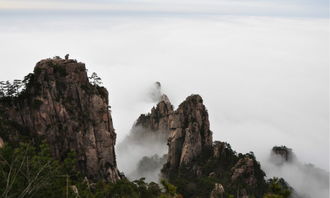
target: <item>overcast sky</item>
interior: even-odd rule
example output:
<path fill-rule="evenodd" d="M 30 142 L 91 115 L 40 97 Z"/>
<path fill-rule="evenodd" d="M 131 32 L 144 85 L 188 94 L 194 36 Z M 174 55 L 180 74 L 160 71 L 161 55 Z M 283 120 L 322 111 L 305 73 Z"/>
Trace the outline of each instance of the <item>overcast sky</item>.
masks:
<path fill-rule="evenodd" d="M 86 63 L 88 70 L 97 72 L 102 78 L 105 86 L 109 90 L 113 119 L 119 142 L 123 139 L 140 113 L 148 112 L 154 104 L 147 97 L 149 89 L 153 82 L 160 81 L 173 104 L 177 106 L 190 94 L 201 94 L 209 111 L 211 126 L 215 140 L 227 141 L 239 152 L 254 151 L 260 160 L 265 159 L 272 146 L 284 144 L 294 149 L 299 159 L 304 163 L 313 163 L 324 169 L 329 170 L 329 33 L 328 0 L 203 0 L 176 1 L 172 0 L 118 1 L 93 0 L 77 1 L 64 1 L 0 0 L 0 80 L 20 78 L 32 71 L 35 64 L 41 59 L 70 53 L 71 57 Z"/>
<path fill-rule="evenodd" d="M 95 12 L 104 11 L 122 13 L 138 13 L 142 14 L 151 13 L 162 14 L 166 13 L 177 14 L 210 14 L 247 15 L 277 16 L 304 17 L 325 17 L 329 16 L 329 4 L 328 0 L 179 0 L 181 1 L 173 0 L 0 0 L 0 9 L 5 11 L 12 10 L 22 10 L 26 11 L 30 10 L 65 11 L 86 11 Z"/>

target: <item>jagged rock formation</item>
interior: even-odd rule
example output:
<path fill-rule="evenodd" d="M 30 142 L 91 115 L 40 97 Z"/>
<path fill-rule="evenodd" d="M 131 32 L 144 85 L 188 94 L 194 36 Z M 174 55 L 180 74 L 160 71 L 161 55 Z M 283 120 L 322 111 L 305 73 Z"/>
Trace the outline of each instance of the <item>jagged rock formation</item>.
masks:
<path fill-rule="evenodd" d="M 114 147 L 116 139 L 116 135 L 114 130 L 111 116 L 108 109 L 108 93 L 105 88 L 90 84 L 84 64 L 71 59 L 61 59 L 57 57 L 53 59 L 47 59 L 39 61 L 34 69 L 34 73 L 29 76 L 29 82 L 25 91 L 15 98 L 1 100 L 0 107 L 7 121 L 13 122 L 22 127 L 33 136 L 41 137 L 47 141 L 51 147 L 52 154 L 58 159 L 64 159 L 70 150 L 76 153 L 78 160 L 78 166 L 80 171 L 92 179 L 98 179 L 102 178 L 113 182 L 121 178 L 117 169 Z"/>
<path fill-rule="evenodd" d="M 160 100 L 156 107 L 153 107 L 150 113 L 146 114 L 141 114 L 139 118 L 138 118 L 133 127 L 140 127 L 150 132 L 158 132 L 167 133 L 169 128 L 169 123 L 168 121 L 169 115 L 173 113 L 173 107 L 168 98 L 164 93 L 160 98 Z"/>
<path fill-rule="evenodd" d="M 201 181 L 197 178 L 210 178 L 213 182 L 216 181 L 228 181 L 221 187 L 228 189 L 227 193 L 234 194 L 238 197 L 246 197 L 250 195 L 257 196 L 262 196 L 266 188 L 265 173 L 261 170 L 260 165 L 256 160 L 253 153 L 245 154 L 237 154 L 233 151 L 228 143 L 216 141 L 212 143 L 212 134 L 209 122 L 208 113 L 203 103 L 203 99 L 198 95 L 190 95 L 184 102 L 179 105 L 178 109 L 168 117 L 170 134 L 168 140 L 168 157 L 167 162 L 163 167 L 162 172 L 163 176 L 181 188 L 183 195 L 189 197 L 209 197 L 214 186 L 210 186 L 198 189 L 197 186 Z M 211 188 L 210 190 L 204 190 Z"/>
<path fill-rule="evenodd" d="M 156 100 L 157 98 L 157 105 L 151 109 L 151 112 L 147 114 L 141 114 L 134 124 L 129 135 L 123 142 L 127 147 L 128 142 L 142 145 L 146 143 L 145 138 L 147 138 L 156 141 L 161 143 L 159 144 L 166 143 L 169 135 L 169 117 L 173 112 L 173 106 L 167 96 L 167 95 L 163 94 L 161 90 L 161 85 L 158 81 L 155 84 L 155 89 L 152 94 L 152 98 Z"/>
<path fill-rule="evenodd" d="M 138 179 L 141 177 L 145 177 L 147 181 L 158 181 L 160 170 L 166 160 L 165 154 L 167 150 L 166 144 L 169 134 L 169 125 L 168 123 L 169 115 L 173 113 L 173 107 L 166 95 L 162 93 L 160 83 L 156 81 L 154 88 L 150 94 L 153 101 L 157 101 L 157 105 L 151 109 L 151 112 L 147 114 L 141 114 L 132 127 L 129 135 L 118 145 L 117 150 L 123 157 L 118 159 L 120 163 L 130 164 L 130 166 L 123 167 L 130 179 Z M 161 156 L 156 159 L 154 155 Z M 125 158 L 125 162 L 120 161 Z M 141 152 L 136 152 L 138 150 Z"/>
<path fill-rule="evenodd" d="M 212 133 L 209 128 L 209 124 L 208 115 L 207 111 L 203 103 L 201 96 L 197 95 L 191 95 L 182 103 L 174 113 L 169 116 L 169 120 L 170 134 L 168 141 L 169 151 L 168 160 L 163 170 L 164 172 L 178 169 L 182 166 L 188 165 L 192 160 L 198 156 L 204 151 L 210 150 L 212 147 Z"/>
<path fill-rule="evenodd" d="M 226 196 L 230 194 L 242 198 L 251 195 L 261 197 L 266 189 L 265 173 L 261 170 L 260 165 L 256 160 L 253 153 L 245 154 L 238 154 L 232 150 L 228 143 L 216 141 L 212 142 L 212 131 L 211 133 L 207 109 L 203 103 L 202 97 L 198 95 L 191 95 L 174 111 L 171 104 L 162 101 L 147 115 L 141 115 L 135 125 L 140 127 L 141 130 L 152 131 L 159 135 L 161 130 L 163 134 L 168 134 L 168 151 L 167 160 L 161 171 L 163 176 L 176 185 L 185 197 L 210 197 L 213 189 L 213 196 L 218 196 L 219 187 L 215 189 L 217 181 L 222 183 L 222 189 L 227 189 Z M 200 178 L 213 181 L 207 184 L 209 185 L 201 188 L 197 187 L 201 181 Z M 146 136 L 141 136 L 143 140 Z"/>

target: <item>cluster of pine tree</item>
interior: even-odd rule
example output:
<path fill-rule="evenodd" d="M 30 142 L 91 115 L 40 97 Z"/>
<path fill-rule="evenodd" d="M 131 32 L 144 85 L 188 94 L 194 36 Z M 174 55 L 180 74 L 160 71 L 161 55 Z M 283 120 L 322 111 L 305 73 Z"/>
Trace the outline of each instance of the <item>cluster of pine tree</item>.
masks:
<path fill-rule="evenodd" d="M 132 182 L 126 179 L 121 180 L 115 183 L 108 183 L 104 181 L 90 181 L 76 170 L 76 158 L 74 152 L 70 152 L 63 161 L 59 161 L 52 158 L 49 147 L 45 142 L 36 147 L 30 143 L 21 143 L 18 145 L 13 145 L 7 144 L 0 149 L 0 197 L 7 198 L 15 197 L 16 198 L 80 198 L 176 198 L 180 197 L 176 192 L 176 187 L 165 181 L 161 181 L 161 185 L 153 182 L 149 183 L 145 182 L 144 178 L 139 179 Z"/>

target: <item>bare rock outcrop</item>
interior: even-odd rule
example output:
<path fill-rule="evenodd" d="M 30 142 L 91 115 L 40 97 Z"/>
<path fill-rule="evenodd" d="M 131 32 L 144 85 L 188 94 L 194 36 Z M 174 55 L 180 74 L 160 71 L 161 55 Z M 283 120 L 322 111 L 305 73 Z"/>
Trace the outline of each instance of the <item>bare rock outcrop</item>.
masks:
<path fill-rule="evenodd" d="M 90 84 L 84 64 L 71 59 L 62 59 L 57 57 L 53 59 L 47 59 L 39 61 L 34 69 L 34 73 L 30 75 L 30 79 L 25 91 L 17 98 L 11 101 L 1 102 L 0 107 L 6 115 L 8 120 L 14 122 L 23 127 L 31 134 L 46 139 L 50 146 L 53 156 L 60 160 L 65 158 L 69 151 L 74 151 L 78 159 L 78 167 L 81 172 L 92 179 L 98 179 L 103 178 L 109 181 L 113 182 L 121 178 L 117 169 L 114 146 L 116 139 L 116 135 L 109 110 L 108 91 L 103 87 Z"/>
<path fill-rule="evenodd" d="M 135 123 L 133 127 L 141 127 L 149 131 L 156 132 L 156 131 L 160 131 L 166 133 L 168 132 L 169 127 L 169 123 L 168 118 L 169 120 L 169 115 L 173 113 L 173 107 L 168 98 L 164 93 L 160 98 L 160 100 L 157 106 L 152 108 L 150 113 L 146 114 L 141 114 L 140 116 Z"/>
<path fill-rule="evenodd" d="M 167 140 L 169 136 L 169 116 L 174 112 L 173 107 L 167 95 L 162 93 L 161 86 L 160 82 L 156 82 L 154 85 L 154 89 L 151 95 L 153 100 L 157 101 L 157 105 L 153 107 L 149 113 L 145 114 L 141 114 L 132 127 L 131 132 L 123 142 L 124 145 L 120 145 L 120 147 L 125 146 L 130 143 L 133 143 L 141 145 L 148 143 L 148 141 L 155 141 L 160 143 L 158 144 L 166 144 Z"/>
<path fill-rule="evenodd" d="M 170 115 L 169 119 L 170 135 L 168 139 L 168 143 L 169 149 L 168 154 L 168 158 L 167 162 L 164 166 L 163 171 L 166 175 L 168 171 L 176 170 L 182 166 L 188 165 L 197 157 L 201 155 L 203 151 L 212 150 L 212 133 L 209 128 L 208 113 L 203 103 L 202 97 L 198 95 L 190 95 L 184 102 L 180 104 L 178 108 L 174 113 Z"/>

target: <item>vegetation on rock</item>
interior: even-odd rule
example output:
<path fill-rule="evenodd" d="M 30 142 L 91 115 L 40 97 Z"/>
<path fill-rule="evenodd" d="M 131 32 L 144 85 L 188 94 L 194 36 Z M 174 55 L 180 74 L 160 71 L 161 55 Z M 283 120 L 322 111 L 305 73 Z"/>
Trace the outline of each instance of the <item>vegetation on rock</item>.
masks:
<path fill-rule="evenodd" d="M 68 153 L 67 157 L 61 162 L 55 159 L 51 156 L 49 147 L 45 142 L 36 146 L 28 142 L 17 145 L 6 143 L 4 147 L 0 149 L 0 197 L 7 198 L 13 197 L 22 198 L 61 198 L 74 197 L 87 198 L 173 198 L 178 197 L 175 187 L 163 179 L 162 186 L 152 182 L 147 183 L 142 179 L 131 182 L 126 179 L 123 179 L 115 183 L 107 182 L 100 180 L 94 183 L 86 178 L 77 170 L 76 166 L 77 160 L 75 152 Z"/>

